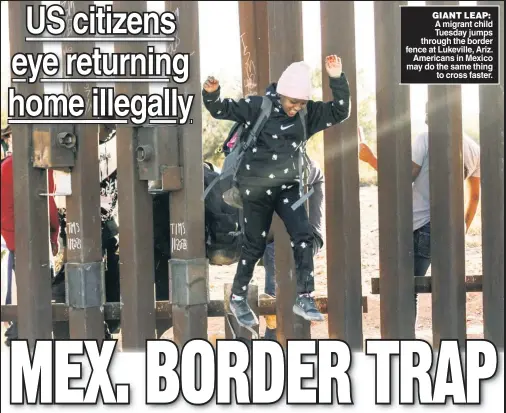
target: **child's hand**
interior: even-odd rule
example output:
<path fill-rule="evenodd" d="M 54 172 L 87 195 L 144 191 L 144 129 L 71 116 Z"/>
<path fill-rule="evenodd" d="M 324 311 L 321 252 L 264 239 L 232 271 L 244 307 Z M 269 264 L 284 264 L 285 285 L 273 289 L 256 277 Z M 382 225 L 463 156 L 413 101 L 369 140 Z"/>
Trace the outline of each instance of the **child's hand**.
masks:
<path fill-rule="evenodd" d="M 215 92 L 218 89 L 219 85 L 219 81 L 214 78 L 215 77 L 209 76 L 211 77 L 208 77 L 203 86 L 204 90 L 209 93 Z"/>
<path fill-rule="evenodd" d="M 326 57 L 325 64 L 326 69 L 329 76 L 334 78 L 338 78 L 341 76 L 342 70 L 342 65 L 341 58 L 336 56 L 337 55 L 330 55 Z"/>

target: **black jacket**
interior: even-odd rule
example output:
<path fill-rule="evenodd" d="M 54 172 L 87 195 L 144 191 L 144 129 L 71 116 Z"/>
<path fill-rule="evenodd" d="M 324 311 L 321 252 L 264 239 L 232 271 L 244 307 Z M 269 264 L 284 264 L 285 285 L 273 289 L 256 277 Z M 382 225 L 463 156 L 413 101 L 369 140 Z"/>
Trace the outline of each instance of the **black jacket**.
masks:
<path fill-rule="evenodd" d="M 309 215 L 309 220 L 315 235 L 317 235 L 321 244 L 320 249 L 323 243 L 323 225 L 324 199 L 324 175 L 318 164 L 314 161 L 310 159 L 309 171 L 307 183 L 309 187 L 314 187 L 314 194 L 308 199 Z"/>
<path fill-rule="evenodd" d="M 245 155 L 237 176 L 239 184 L 245 184 L 253 186 L 274 187 L 298 182 L 298 154 L 303 138 L 303 130 L 299 116 L 289 117 L 282 108 L 279 97 L 276 91 L 276 83 L 272 83 L 267 89 L 266 94 L 273 102 L 273 107 L 271 115 L 258 137 L 256 147 L 249 149 Z M 307 104 L 307 138 L 325 129 L 342 122 L 349 117 L 350 107 L 350 94 L 349 85 L 346 77 L 343 72 L 340 78 L 330 78 L 329 82 L 333 95 L 333 101 L 327 102 L 317 102 L 309 100 Z M 214 118 L 234 121 L 253 125 L 260 111 L 262 100 L 261 96 L 253 96 L 235 101 L 229 98 L 220 99 L 220 87 L 213 93 L 202 92 L 204 104 Z"/>

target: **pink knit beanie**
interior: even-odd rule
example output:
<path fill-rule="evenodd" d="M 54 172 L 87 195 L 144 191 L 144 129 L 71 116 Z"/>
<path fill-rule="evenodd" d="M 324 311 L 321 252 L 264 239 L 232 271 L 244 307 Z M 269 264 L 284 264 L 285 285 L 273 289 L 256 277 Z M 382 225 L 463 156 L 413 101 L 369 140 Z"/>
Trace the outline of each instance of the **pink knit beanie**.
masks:
<path fill-rule="evenodd" d="M 282 74 L 277 85 L 277 93 L 291 98 L 305 100 L 309 100 L 310 98 L 312 86 L 311 83 L 311 69 L 307 64 L 301 61 L 292 63 Z"/>

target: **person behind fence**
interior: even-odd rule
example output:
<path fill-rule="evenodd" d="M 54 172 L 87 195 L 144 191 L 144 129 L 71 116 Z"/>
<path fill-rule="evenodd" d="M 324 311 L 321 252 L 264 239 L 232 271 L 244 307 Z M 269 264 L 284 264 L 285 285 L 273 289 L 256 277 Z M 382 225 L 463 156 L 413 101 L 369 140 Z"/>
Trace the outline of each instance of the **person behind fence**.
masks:
<path fill-rule="evenodd" d="M 412 144 L 412 178 L 413 210 L 414 276 L 425 276 L 431 263 L 430 236 L 430 193 L 429 170 L 429 139 L 428 130 L 416 136 Z M 480 147 L 474 140 L 464 133 L 463 138 L 463 174 L 465 182 L 465 199 L 467 199 L 465 206 L 465 228 L 466 234 L 475 216 L 480 197 Z M 359 130 L 360 146 L 359 159 L 377 170 L 377 159 L 371 149 L 365 142 L 360 127 Z M 415 318 L 417 314 L 418 296 L 415 292 Z M 425 121 L 427 125 L 427 106 Z"/>
<path fill-rule="evenodd" d="M 6 245 L 8 252 L 7 272 L 2 272 L 2 304 L 8 305 L 14 303 L 16 297 L 15 266 L 15 222 L 14 199 L 14 183 L 12 149 L 9 147 L 9 155 L 2 159 L 1 164 L 1 233 Z M 53 257 L 58 254 L 59 248 L 58 238 L 60 225 L 58 211 L 56 204 L 53 197 L 48 197 L 49 215 L 50 243 Z M 12 322 L 5 332 L 6 341 L 7 346 L 13 338 L 17 338 L 17 322 Z M 55 192 L 55 184 L 52 170 L 48 170 L 48 180 L 49 192 Z M 9 126 L 2 130 L 2 140 L 11 136 L 11 130 Z M 54 262 L 50 260 L 51 277 L 54 277 Z"/>
<path fill-rule="evenodd" d="M 305 143 L 304 138 L 344 121 L 349 117 L 350 105 L 350 91 L 347 79 L 342 70 L 341 59 L 334 55 L 327 57 L 325 65 L 333 95 L 333 102 L 311 101 L 311 70 L 304 62 L 293 62 L 282 74 L 277 83 L 272 83 L 266 94 L 272 102 L 272 110 L 263 128 L 258 135 L 256 145 L 248 147 L 237 170 L 236 181 L 243 207 L 243 222 L 244 240 L 233 284 L 229 307 L 240 325 L 247 327 L 258 325 L 258 319 L 246 301 L 248 286 L 252 278 L 255 265 L 265 252 L 266 236 L 270 228 L 274 211 L 281 217 L 291 238 L 294 258 L 296 264 L 297 294 L 293 308 L 294 313 L 308 320 L 322 321 L 323 317 L 316 307 L 312 294 L 314 290 L 313 233 L 305 207 L 294 207 L 302 197 L 301 185 L 304 178 L 301 174 L 299 153 L 303 153 Z M 253 96 L 235 101 L 231 99 L 221 99 L 219 81 L 209 76 L 203 86 L 202 94 L 205 106 L 214 118 L 239 122 L 251 126 L 262 109 L 263 96 Z M 302 110 L 307 115 L 305 125 L 296 115 Z"/>
<path fill-rule="evenodd" d="M 107 130 L 102 124 L 99 129 L 100 204 L 101 226 L 101 241 L 103 261 L 105 266 L 105 292 L 106 302 L 120 302 L 119 245 L 118 206 L 116 155 L 111 148 L 115 148 L 116 140 L 114 130 Z M 65 303 L 65 269 L 63 265 L 53 284 L 53 299 L 58 303 Z M 120 329 L 120 320 L 105 320 L 104 324 L 105 338 L 110 339 L 112 334 L 117 334 Z M 67 213 L 66 208 L 62 208 L 60 220 L 62 229 L 61 234 L 64 248 L 67 244 L 67 234 L 66 229 Z M 69 326 L 68 322 L 62 322 L 58 331 L 58 339 L 66 339 L 70 338 Z"/>
<path fill-rule="evenodd" d="M 313 255 L 316 256 L 323 246 L 323 232 L 322 223 L 324 199 L 324 175 L 317 162 L 310 160 L 310 165 L 308 180 L 308 185 L 314 188 L 314 193 L 309 199 L 309 220 L 314 234 Z M 274 241 L 267 243 L 263 258 L 263 263 L 265 271 L 265 285 L 264 292 L 266 295 L 274 298 L 276 294 L 275 265 L 275 246 Z M 276 316 L 265 316 L 266 327 L 264 339 L 276 339 Z"/>
<path fill-rule="evenodd" d="M 12 154 L 11 148 L 12 144 L 11 129 L 10 125 L 5 126 L 7 127 L 1 129 L 1 158 L 2 160 L 8 156 Z"/>

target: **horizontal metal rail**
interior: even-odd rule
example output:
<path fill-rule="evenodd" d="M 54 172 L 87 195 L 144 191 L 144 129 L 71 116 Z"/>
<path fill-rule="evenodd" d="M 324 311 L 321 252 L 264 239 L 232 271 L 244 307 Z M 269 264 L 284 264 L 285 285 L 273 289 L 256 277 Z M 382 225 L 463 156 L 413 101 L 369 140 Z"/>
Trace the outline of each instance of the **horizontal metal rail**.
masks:
<path fill-rule="evenodd" d="M 113 302 L 104 304 L 104 316 L 105 320 L 116 320 L 121 318 L 121 303 Z M 258 300 L 259 306 L 259 316 L 272 315 L 276 315 L 276 299 L 272 298 Z M 172 303 L 168 301 L 156 301 L 156 319 L 167 319 L 172 317 Z M 68 307 L 62 303 L 52 303 L 53 321 L 68 321 Z M 224 308 L 224 300 L 210 300 L 208 307 L 208 317 L 221 317 L 225 315 Z M 1 322 L 17 320 L 17 305 L 3 305 L 1 312 Z M 315 301 L 318 308 L 323 314 L 327 314 L 327 310 L 328 298 L 324 296 L 319 297 L 315 297 Z M 362 297 L 362 310 L 364 314 L 368 312 L 367 296 Z"/>
<path fill-rule="evenodd" d="M 466 276 L 465 280 L 466 292 L 482 292 L 483 284 L 483 275 L 473 275 L 471 276 Z M 422 277 L 414 277 L 415 285 L 415 293 L 432 293 L 432 276 L 424 276 Z M 371 280 L 371 294 L 380 294 L 380 277 L 372 277 Z"/>

